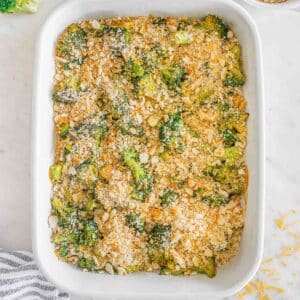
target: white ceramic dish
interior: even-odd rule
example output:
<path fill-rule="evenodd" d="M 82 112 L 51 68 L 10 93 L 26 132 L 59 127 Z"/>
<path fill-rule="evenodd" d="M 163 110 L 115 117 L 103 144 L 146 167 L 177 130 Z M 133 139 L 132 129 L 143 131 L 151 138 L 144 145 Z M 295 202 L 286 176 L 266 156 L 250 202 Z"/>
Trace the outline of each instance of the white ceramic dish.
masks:
<path fill-rule="evenodd" d="M 245 1 L 249 4 L 260 8 L 273 9 L 294 9 L 300 7 L 300 0 L 287 0 L 286 2 L 278 3 L 267 3 L 257 0 L 243 0 Z"/>
<path fill-rule="evenodd" d="M 208 1 L 196 0 L 173 0 L 171 4 L 167 1 L 155 0 L 150 1 L 146 0 L 73 0 L 64 2 L 47 19 L 41 31 L 37 44 L 34 83 L 33 112 L 33 167 L 32 171 L 33 215 L 32 227 L 33 231 L 33 247 L 35 256 L 41 270 L 47 278 L 62 289 L 72 293 L 86 296 L 128 299 L 155 299 L 170 298 L 191 299 L 210 296 L 225 297 L 235 293 L 248 282 L 255 273 L 260 263 L 263 248 L 264 214 L 264 150 L 262 68 L 260 42 L 256 27 L 251 18 L 245 10 L 233 1 L 227 0 L 212 0 Z M 213 280 L 201 275 L 187 277 L 160 276 L 154 273 L 141 273 L 125 276 L 113 276 L 106 274 L 87 273 L 57 260 L 53 252 L 53 246 L 50 241 L 50 230 L 48 226 L 48 218 L 50 210 L 50 203 L 51 187 L 48 177 L 48 169 L 53 161 L 53 117 L 51 93 L 54 71 L 54 47 L 58 36 L 68 24 L 82 19 L 121 15 L 148 15 L 149 13 L 163 15 L 184 15 L 196 17 L 201 17 L 209 13 L 217 14 L 233 27 L 243 47 L 244 68 L 247 75 L 247 82 L 244 88 L 245 94 L 249 102 L 248 108 L 250 113 L 249 128 L 249 142 L 247 150 L 247 161 L 250 173 L 248 204 L 244 233 L 239 254 L 227 265 L 218 269 L 217 275 Z"/>

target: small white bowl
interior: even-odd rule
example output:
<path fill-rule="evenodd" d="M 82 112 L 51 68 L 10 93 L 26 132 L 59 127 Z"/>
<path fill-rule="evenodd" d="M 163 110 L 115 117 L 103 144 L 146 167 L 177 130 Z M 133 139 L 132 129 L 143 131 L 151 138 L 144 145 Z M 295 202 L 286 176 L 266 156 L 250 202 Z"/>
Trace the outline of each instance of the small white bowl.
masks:
<path fill-rule="evenodd" d="M 300 0 L 287 0 L 286 2 L 278 3 L 266 3 L 259 0 L 243 0 L 246 2 L 251 5 L 262 8 L 279 9 L 290 9 L 290 10 L 300 7 Z"/>

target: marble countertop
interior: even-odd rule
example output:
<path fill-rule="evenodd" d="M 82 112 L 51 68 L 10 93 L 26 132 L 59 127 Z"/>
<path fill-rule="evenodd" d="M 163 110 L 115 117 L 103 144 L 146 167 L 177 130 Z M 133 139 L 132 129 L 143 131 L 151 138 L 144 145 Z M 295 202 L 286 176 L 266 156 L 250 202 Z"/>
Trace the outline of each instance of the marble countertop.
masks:
<path fill-rule="evenodd" d="M 260 269 L 248 291 L 252 291 L 255 284 L 259 284 L 262 279 L 268 287 L 267 294 L 275 299 L 297 299 L 300 294 L 300 226 L 299 222 L 300 218 L 300 108 L 300 12 L 259 10 L 246 6 L 257 22 L 262 39 L 265 85 L 266 140 L 266 217 L 264 259 L 268 259 Z M 0 167 L 0 248 L 18 250 L 31 250 L 30 217 L 30 200 L 31 107 L 32 77 L 35 41 L 38 31 L 46 16 L 61 0 L 44 0 L 37 15 L 0 16 Z M 258 293 L 254 293 L 244 299 L 258 299 Z M 271 286 L 279 287 L 285 290 L 275 289 Z M 234 296 L 229 299 L 238 299 Z"/>

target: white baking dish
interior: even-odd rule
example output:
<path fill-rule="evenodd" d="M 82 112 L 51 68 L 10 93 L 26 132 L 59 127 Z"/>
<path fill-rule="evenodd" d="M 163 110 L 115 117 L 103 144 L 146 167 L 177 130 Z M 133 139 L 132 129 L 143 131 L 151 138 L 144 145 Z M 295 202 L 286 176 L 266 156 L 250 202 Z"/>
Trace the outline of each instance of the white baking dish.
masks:
<path fill-rule="evenodd" d="M 294 9 L 298 7 L 300 7 L 300 0 L 287 0 L 286 2 L 276 3 L 266 3 L 259 0 L 243 0 L 245 1 L 251 5 L 255 6 L 259 8 L 274 9 Z"/>
<path fill-rule="evenodd" d="M 256 27 L 248 13 L 236 3 L 229 0 L 212 0 L 208 1 L 196 0 L 178 0 L 168 1 L 154 0 L 150 1 L 146 0 L 73 0 L 65 2 L 60 6 L 49 16 L 42 29 L 37 44 L 34 83 L 33 114 L 33 188 L 33 219 L 32 223 L 33 233 L 33 247 L 35 256 L 41 270 L 47 278 L 62 289 L 77 294 L 98 297 L 121 297 L 121 299 L 161 298 L 176 299 L 197 299 L 201 296 L 213 296 L 224 297 L 235 293 L 250 280 L 257 270 L 261 259 L 263 246 L 264 190 L 264 149 L 262 67 L 260 44 Z M 69 23 L 88 18 L 98 18 L 119 15 L 146 15 L 150 14 L 169 15 L 184 15 L 196 17 L 201 17 L 209 13 L 217 14 L 233 27 L 243 47 L 243 55 L 245 71 L 247 75 L 247 82 L 244 88 L 245 94 L 249 102 L 248 108 L 250 113 L 249 128 L 249 143 L 247 151 L 247 161 L 250 172 L 248 203 L 244 234 L 239 254 L 227 265 L 218 269 L 218 274 L 213 280 L 201 275 L 186 277 L 160 276 L 154 273 L 141 273 L 125 276 L 113 276 L 106 274 L 87 273 L 57 260 L 53 252 L 53 246 L 50 241 L 50 230 L 47 222 L 50 210 L 50 203 L 51 187 L 48 177 L 48 169 L 53 161 L 53 117 L 51 93 L 54 71 L 54 47 L 58 36 Z"/>

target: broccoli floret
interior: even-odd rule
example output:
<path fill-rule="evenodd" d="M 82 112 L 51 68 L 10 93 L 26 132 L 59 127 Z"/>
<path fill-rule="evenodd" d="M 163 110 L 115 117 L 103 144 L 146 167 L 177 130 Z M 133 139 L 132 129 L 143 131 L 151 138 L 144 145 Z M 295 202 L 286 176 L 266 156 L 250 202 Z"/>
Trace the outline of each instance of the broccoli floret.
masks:
<path fill-rule="evenodd" d="M 61 257 L 64 257 L 68 255 L 69 251 L 67 246 L 63 246 L 59 249 L 59 253 Z"/>
<path fill-rule="evenodd" d="M 73 44 L 75 48 L 80 50 L 86 47 L 87 40 L 87 36 L 85 32 L 79 25 L 75 24 L 72 24 L 68 29 L 68 31 L 67 40 Z"/>
<path fill-rule="evenodd" d="M 153 177 L 146 174 L 146 176 L 142 181 L 138 182 L 135 183 L 135 188 L 132 194 L 132 196 L 133 198 L 142 202 L 144 202 L 147 195 L 151 192 L 153 185 Z"/>
<path fill-rule="evenodd" d="M 70 206 L 68 202 L 64 200 L 62 200 L 56 197 L 54 197 L 51 202 L 52 206 L 52 208 L 58 216 L 59 217 L 59 221 L 63 227 L 67 226 L 69 224 L 73 224 L 77 219 L 77 211 L 74 207 Z"/>
<path fill-rule="evenodd" d="M 89 186 L 97 181 L 98 177 L 98 168 L 92 163 L 91 159 L 87 159 L 79 165 L 77 167 L 77 179 L 88 186 Z"/>
<path fill-rule="evenodd" d="M 218 17 L 214 15 L 207 15 L 203 20 L 203 26 L 205 30 L 209 31 L 213 31 L 217 32 L 220 37 L 224 39 L 228 38 L 227 37 L 228 32 L 228 28 L 226 24 Z"/>
<path fill-rule="evenodd" d="M 131 80 L 134 78 L 138 77 L 142 77 L 145 73 L 145 71 L 142 65 L 137 61 L 135 61 L 131 59 L 129 59 L 126 63 L 125 61 L 124 69 L 124 73 L 129 80 Z"/>
<path fill-rule="evenodd" d="M 144 170 L 142 166 L 138 161 L 138 155 L 136 151 L 134 149 L 130 148 L 125 148 L 123 151 L 123 159 L 124 163 L 128 166 L 131 171 L 134 178 L 135 184 L 135 188 L 132 194 L 133 198 L 140 201 L 144 201 L 147 195 L 151 192 L 153 185 L 153 180 L 152 176 L 149 176 Z"/>
<path fill-rule="evenodd" d="M 102 35 L 106 35 L 106 34 L 121 38 L 125 43 L 130 43 L 131 39 L 131 33 L 127 28 L 123 27 L 113 26 L 101 24 L 99 30 L 100 31 Z"/>
<path fill-rule="evenodd" d="M 149 242 L 150 246 L 156 248 L 165 248 L 170 244 L 171 226 L 172 225 L 168 225 L 156 224 L 152 229 L 150 233 L 150 237 Z"/>
<path fill-rule="evenodd" d="M 78 91 L 75 90 L 70 88 L 65 88 L 63 89 L 53 93 L 52 98 L 55 101 L 65 103 L 73 103 L 77 101 Z"/>
<path fill-rule="evenodd" d="M 68 136 L 69 132 L 69 128 L 70 128 L 69 124 L 64 124 L 60 127 L 60 131 L 59 133 L 60 137 L 65 138 Z"/>
<path fill-rule="evenodd" d="M 182 275 L 186 272 L 190 270 L 187 269 L 184 269 L 182 268 L 178 270 L 177 269 L 173 269 L 174 267 L 171 269 L 168 265 L 167 267 L 163 267 L 160 272 L 159 275 L 170 275 L 177 276 Z"/>
<path fill-rule="evenodd" d="M 227 161 L 226 162 L 226 164 L 231 165 L 237 162 L 242 157 L 243 153 L 242 148 L 240 147 L 234 146 L 236 147 L 232 147 L 226 148 L 223 156 L 223 160 Z"/>
<path fill-rule="evenodd" d="M 163 80 L 170 90 L 177 90 L 181 88 L 181 85 L 185 78 L 185 69 L 182 65 L 178 64 L 171 64 L 173 65 L 163 68 L 161 71 L 162 76 Z"/>
<path fill-rule="evenodd" d="M 69 244 L 79 245 L 80 236 L 78 233 L 70 231 L 71 230 L 65 230 L 61 233 L 53 233 L 51 237 L 52 242 L 56 245 L 63 246 L 65 246 Z"/>
<path fill-rule="evenodd" d="M 144 133 L 143 127 L 140 125 L 135 124 L 131 121 L 121 125 L 121 133 L 124 135 L 128 135 L 138 137 L 142 137 Z"/>
<path fill-rule="evenodd" d="M 66 54 L 70 54 L 74 45 L 75 49 L 81 50 L 85 48 L 87 44 L 87 36 L 84 30 L 77 24 L 71 24 L 67 29 L 63 42 L 61 51 Z"/>
<path fill-rule="evenodd" d="M 153 19 L 152 23 L 155 25 L 166 25 L 167 23 L 167 19 L 163 17 L 153 17 Z"/>
<path fill-rule="evenodd" d="M 223 104 L 222 102 L 218 104 L 218 107 L 221 113 L 228 112 L 230 109 L 230 104 L 229 104 L 225 102 Z"/>
<path fill-rule="evenodd" d="M 54 164 L 54 165 L 50 167 L 49 175 L 52 182 L 56 182 L 61 180 L 62 174 L 63 165 L 61 164 Z"/>
<path fill-rule="evenodd" d="M 219 127 L 219 132 L 224 134 L 225 133 L 226 135 L 226 131 L 236 136 L 236 139 L 238 134 L 244 134 L 245 136 L 246 131 L 246 127 L 245 125 L 248 119 L 249 115 L 247 112 L 243 112 L 239 111 L 239 112 L 230 113 L 223 117 L 220 122 Z"/>
<path fill-rule="evenodd" d="M 97 242 L 99 239 L 99 232 L 97 224 L 91 219 L 89 221 L 88 219 L 84 225 L 84 227 L 82 237 L 83 243 L 87 246 L 94 246 Z"/>
<path fill-rule="evenodd" d="M 97 141 L 99 141 L 104 137 L 106 136 L 109 130 L 109 129 L 107 121 L 107 115 L 100 115 L 102 116 L 97 116 L 93 118 L 89 119 L 75 128 L 75 132 L 73 132 L 73 135 L 77 135 L 80 138 L 84 137 L 91 136 Z"/>
<path fill-rule="evenodd" d="M 217 269 L 216 263 L 215 261 L 215 257 L 211 257 L 209 258 L 208 258 L 206 263 L 201 265 L 202 266 L 193 267 L 193 271 L 198 273 L 201 274 L 205 274 L 210 278 L 211 278 L 215 277 Z"/>
<path fill-rule="evenodd" d="M 89 158 L 85 160 L 77 166 L 76 167 L 77 170 L 79 170 L 83 169 L 88 166 L 92 164 L 92 160 Z"/>
<path fill-rule="evenodd" d="M 143 95 L 147 97 L 155 99 L 155 98 L 157 95 L 157 87 L 155 82 L 152 76 L 151 75 L 143 76 L 138 84 L 139 86 L 139 93 L 141 96 Z"/>
<path fill-rule="evenodd" d="M 190 41 L 189 34 L 187 32 L 183 31 L 179 31 L 175 33 L 175 43 L 179 45 L 184 45 L 189 43 Z"/>
<path fill-rule="evenodd" d="M 89 271 L 93 271 L 95 269 L 95 265 L 93 261 L 93 260 L 82 257 L 78 261 L 78 267 L 81 267 L 79 268 L 87 270 Z"/>
<path fill-rule="evenodd" d="M 53 100 L 60 102 L 67 103 L 71 103 L 76 102 L 80 91 L 80 85 L 78 81 L 75 77 L 76 76 L 69 76 L 65 81 L 64 85 L 58 89 L 53 93 Z"/>
<path fill-rule="evenodd" d="M 178 31 L 185 30 L 187 28 L 188 24 L 187 20 L 181 20 L 178 22 L 177 29 Z"/>
<path fill-rule="evenodd" d="M 202 196 L 202 201 L 208 205 L 214 207 L 218 207 L 226 204 L 231 200 L 227 197 L 223 197 L 219 195 L 210 195 L 208 196 Z"/>
<path fill-rule="evenodd" d="M 127 226 L 132 228 L 136 231 L 140 233 L 144 232 L 145 230 L 145 219 L 140 217 L 140 215 L 134 214 L 128 214 L 130 215 L 126 215 L 126 224 Z"/>
<path fill-rule="evenodd" d="M 99 208 L 99 202 L 98 204 L 96 200 L 91 198 L 91 199 L 88 200 L 85 206 L 85 210 L 88 211 L 93 211 L 98 208 Z"/>
<path fill-rule="evenodd" d="M 153 45 L 152 49 L 151 49 L 157 57 L 157 58 L 161 58 L 163 59 L 168 57 L 169 56 L 168 51 L 167 49 L 163 48 L 159 42 L 155 42 Z"/>
<path fill-rule="evenodd" d="M 231 48 L 230 50 L 232 54 L 233 58 L 232 66 L 227 72 L 226 78 L 225 79 L 223 83 L 226 86 L 236 87 L 244 85 L 245 81 L 245 75 L 242 73 L 241 68 L 241 46 L 238 44 L 234 44 Z"/>
<path fill-rule="evenodd" d="M 70 63 L 73 64 L 81 65 L 85 58 L 82 54 L 82 50 L 85 50 L 87 46 L 87 35 L 85 31 L 77 24 L 71 24 L 66 30 L 59 42 L 57 49 L 57 54 L 67 59 L 68 59 L 68 64 L 67 68 L 70 68 Z"/>
<path fill-rule="evenodd" d="M 160 196 L 160 200 L 161 199 L 160 205 L 164 207 L 168 207 L 172 205 L 173 202 L 177 200 L 179 196 L 178 193 L 175 192 L 167 188 L 168 189 L 165 189 L 162 196 Z"/>
<path fill-rule="evenodd" d="M 160 127 L 159 134 L 160 141 L 167 147 L 167 149 L 180 149 L 182 145 L 181 140 L 182 133 L 184 126 L 183 121 L 180 115 L 176 114 L 172 115 L 170 115 L 168 120 Z"/>
<path fill-rule="evenodd" d="M 64 158 L 64 163 L 66 160 L 66 156 L 72 152 L 72 145 L 71 144 L 67 144 L 64 149 L 64 154 L 63 152 Z"/>
<path fill-rule="evenodd" d="M 238 138 L 237 139 L 237 134 L 236 130 L 231 130 L 225 129 L 222 133 L 222 134 L 224 138 L 224 143 L 226 147 L 230 147 L 235 145 L 235 141 L 236 142 Z"/>
<path fill-rule="evenodd" d="M 228 86 L 235 87 L 243 86 L 245 82 L 245 77 L 243 73 L 238 69 L 232 69 L 232 70 L 228 72 L 224 81 L 223 82 L 224 86 Z"/>
<path fill-rule="evenodd" d="M 132 148 L 125 148 L 123 151 L 123 159 L 125 163 L 129 168 L 131 171 L 136 182 L 141 182 L 145 179 L 147 175 L 140 163 L 138 161 L 138 155 L 136 151 Z"/>
<path fill-rule="evenodd" d="M 242 167 L 237 167 L 237 166 L 226 163 L 224 164 L 206 168 L 203 173 L 204 173 L 204 175 L 208 176 L 220 183 L 229 194 L 238 194 L 244 191 L 245 187 L 244 176 L 239 172 Z"/>
<path fill-rule="evenodd" d="M 29 13 L 33 13 L 37 12 L 38 7 L 40 3 L 40 0 L 1 0 L 0 3 L 0 12 L 3 13 L 15 13 L 20 12 Z"/>

